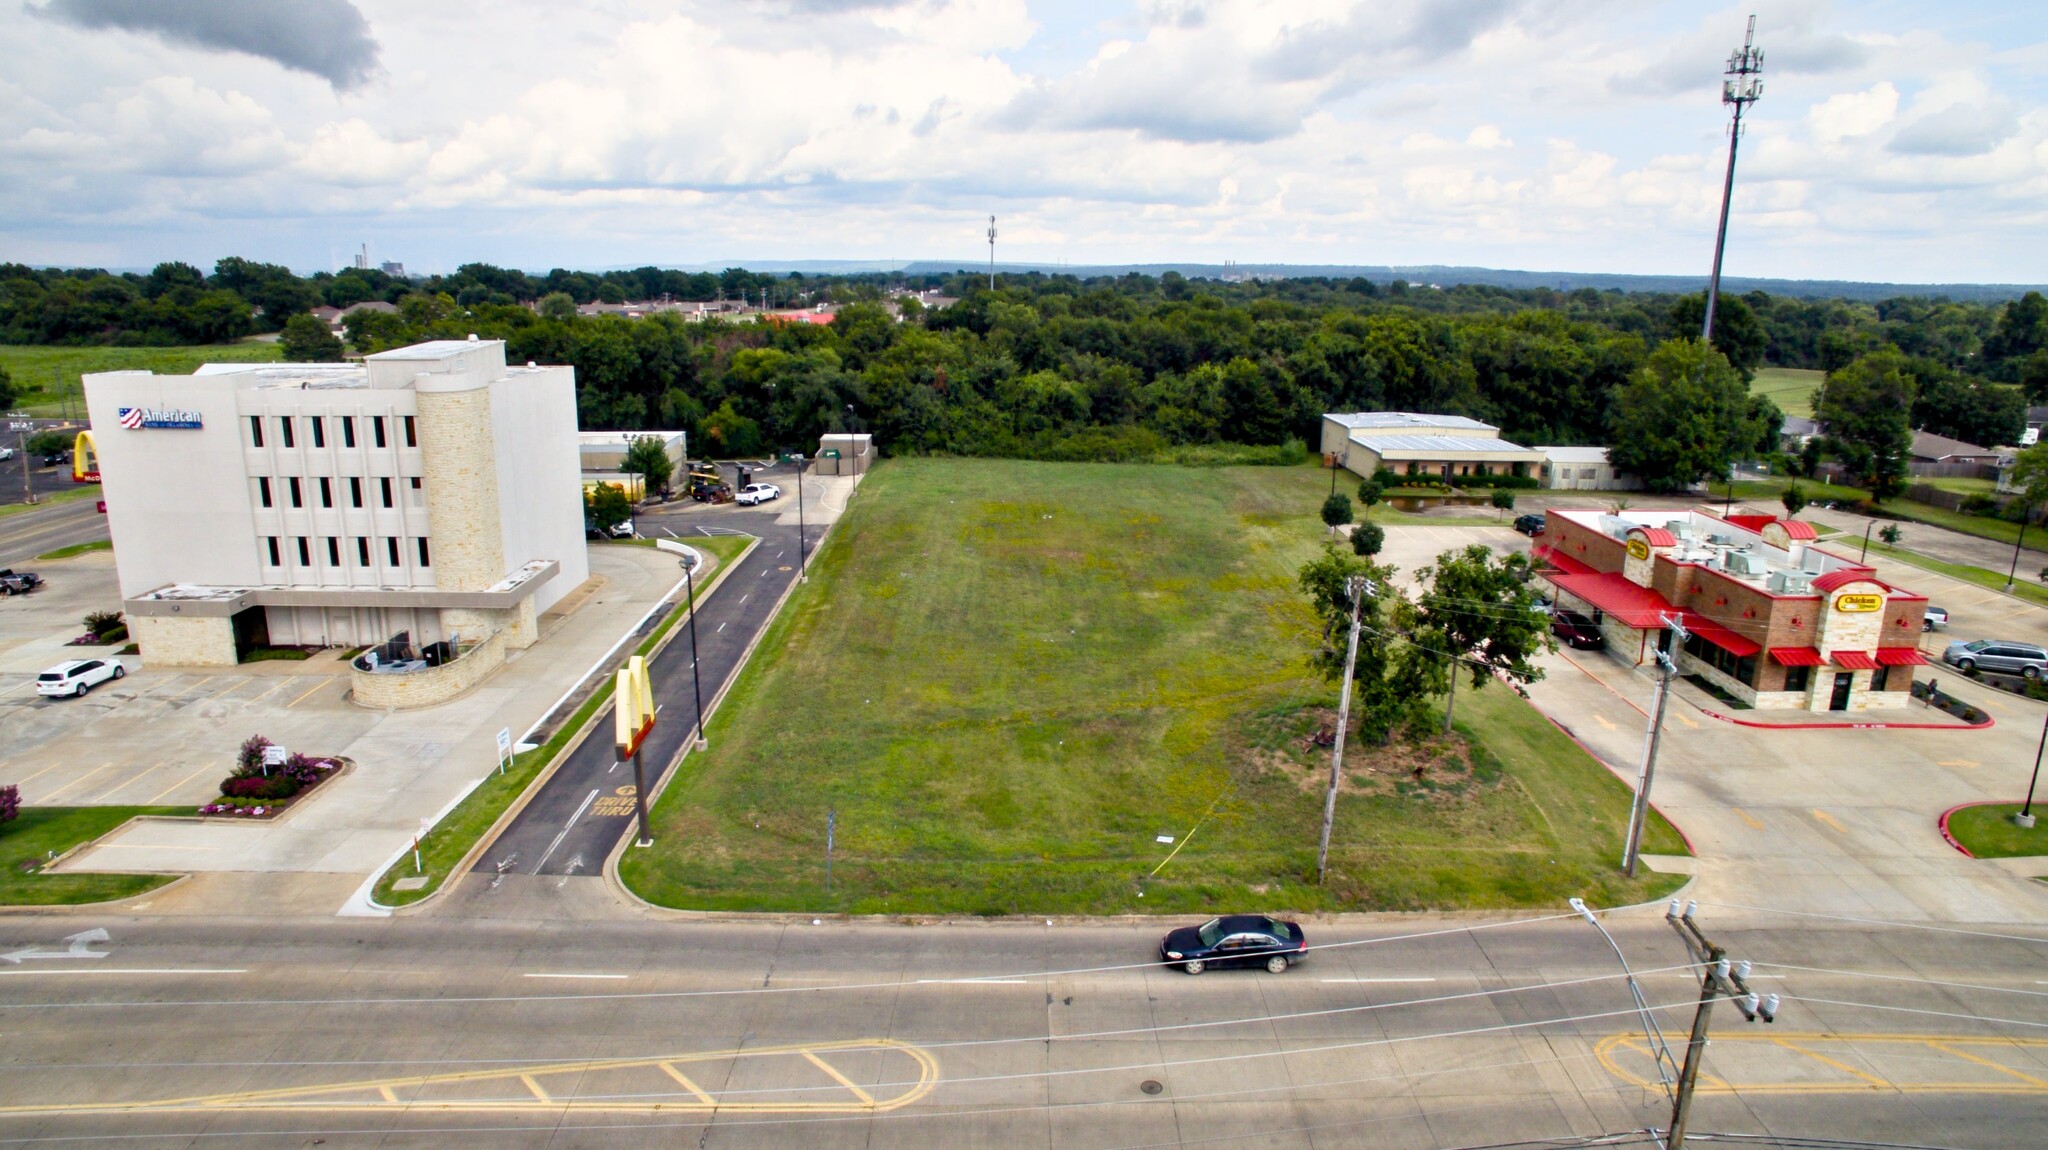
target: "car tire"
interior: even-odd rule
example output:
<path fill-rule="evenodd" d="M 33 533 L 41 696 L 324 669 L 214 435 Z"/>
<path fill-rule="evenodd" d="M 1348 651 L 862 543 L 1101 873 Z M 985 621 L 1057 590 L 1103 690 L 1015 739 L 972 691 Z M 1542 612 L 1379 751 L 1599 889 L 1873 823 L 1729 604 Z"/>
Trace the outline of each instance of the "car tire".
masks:
<path fill-rule="evenodd" d="M 2041 676 L 2042 672 L 2041 668 L 2034 666 L 2024 667 L 2021 673 L 2023 677 L 2029 680 L 2038 680 Z"/>
<path fill-rule="evenodd" d="M 125 676 L 125 668 L 117 664 L 112 671 L 111 678 L 117 680 Z"/>
<path fill-rule="evenodd" d="M 1207 968 L 1206 962 L 1202 960 L 1191 960 L 1182 964 L 1182 968 L 1186 974 L 1193 976 L 1202 974 Z"/>
<path fill-rule="evenodd" d="M 87 685 L 82 682 L 76 685 L 73 694 L 74 698 L 81 698 L 85 697 L 88 691 Z"/>
<path fill-rule="evenodd" d="M 1286 957 L 1279 955 L 1274 955 L 1269 958 L 1266 964 L 1266 968 L 1269 973 L 1278 974 L 1285 973 L 1290 965 Z"/>
<path fill-rule="evenodd" d="M 1976 665 L 1973 659 L 1965 658 L 1957 661 L 1956 665 L 1959 670 L 1966 675 L 1974 671 Z"/>

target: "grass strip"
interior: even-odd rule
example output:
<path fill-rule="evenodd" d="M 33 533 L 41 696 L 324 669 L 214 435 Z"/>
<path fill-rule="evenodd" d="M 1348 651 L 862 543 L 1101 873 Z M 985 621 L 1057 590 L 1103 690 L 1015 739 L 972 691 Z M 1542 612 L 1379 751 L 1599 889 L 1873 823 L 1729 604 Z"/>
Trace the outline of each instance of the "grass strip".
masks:
<path fill-rule="evenodd" d="M 60 560 L 91 552 L 108 551 L 112 549 L 111 539 L 76 544 L 56 549 L 36 556 L 34 561 L 43 562 Z"/>
<path fill-rule="evenodd" d="M 177 875 L 72 873 L 44 874 L 37 869 L 48 859 L 99 837 L 138 815 L 191 815 L 191 807 L 133 806 L 21 807 L 17 819 L 0 824 L 0 906 L 48 906 L 93 903 L 127 898 L 163 886 Z"/>
<path fill-rule="evenodd" d="M 81 378 L 82 374 L 122 370 L 147 370 L 162 375 L 188 375 L 204 363 L 277 362 L 284 358 L 279 341 L 251 341 L 230 344 L 142 347 L 47 345 L 0 345 L 0 366 L 10 374 L 17 392 L 16 407 L 39 417 L 60 417 L 65 406 L 82 415 Z"/>
<path fill-rule="evenodd" d="M 2034 828 L 2020 828 L 2011 819 L 2023 808 L 2021 803 L 1995 803 L 1960 808 L 1950 814 L 1947 825 L 1950 835 L 1974 856 L 1981 859 L 2013 857 L 2048 856 L 2048 824 L 2038 823 Z M 2048 803 L 2036 805 L 2033 813 L 2038 817 L 2048 816 Z"/>
<path fill-rule="evenodd" d="M 609 703 L 616 677 L 606 673 L 596 689 L 540 747 L 517 754 L 503 773 L 494 771 L 420 839 L 422 869 L 416 873 L 410 853 L 386 870 L 373 889 L 373 899 L 382 906 L 395 907 L 417 902 L 434 893 L 480 838 L 583 728 L 593 714 Z M 689 545 L 716 557 L 719 565 L 710 580 L 696 589 L 699 600 L 717 585 L 755 538 L 750 536 L 720 536 L 689 540 Z M 687 600 L 678 600 L 676 605 L 633 651 L 648 656 L 687 614 Z M 395 890 L 396 881 L 423 872 L 430 881 L 417 890 Z"/>
<path fill-rule="evenodd" d="M 16 503 L 0 505 L 0 518 L 32 512 L 52 505 L 66 503 L 84 499 L 97 499 L 101 497 L 101 485 L 95 484 L 82 485 L 52 493 L 39 493 L 36 504 Z M 0 465 L 0 471 L 4 471 L 4 465 Z"/>
<path fill-rule="evenodd" d="M 2006 592 L 2006 578 L 2004 574 L 1978 567 L 1945 562 L 1873 540 L 1869 544 L 1869 551 L 1914 566 L 1961 581 L 1996 591 Z M 2015 581 L 2009 594 L 2036 605 L 2048 606 L 2048 587 L 2019 577 Z"/>

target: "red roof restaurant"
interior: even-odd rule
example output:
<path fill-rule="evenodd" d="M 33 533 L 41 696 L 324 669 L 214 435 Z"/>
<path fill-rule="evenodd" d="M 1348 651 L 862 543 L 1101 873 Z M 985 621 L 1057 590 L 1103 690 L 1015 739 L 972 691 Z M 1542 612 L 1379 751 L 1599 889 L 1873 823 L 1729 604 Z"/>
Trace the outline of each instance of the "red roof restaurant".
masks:
<path fill-rule="evenodd" d="M 1926 661 L 1917 648 L 1927 597 L 1879 580 L 1873 569 L 1818 547 L 1811 524 L 1763 515 L 1717 516 L 1707 512 L 1550 510 L 1533 552 L 1551 568 L 1544 575 L 1557 589 L 1559 607 L 1588 615 L 1600 625 L 1608 655 L 1634 665 L 1653 661 L 1658 649 L 1672 654 L 1681 674 L 1696 674 L 1754 707 L 1834 711 L 1904 707 L 1909 699 L 1913 667 Z M 1674 621 L 1687 635 L 1680 650 L 1673 650 Z"/>

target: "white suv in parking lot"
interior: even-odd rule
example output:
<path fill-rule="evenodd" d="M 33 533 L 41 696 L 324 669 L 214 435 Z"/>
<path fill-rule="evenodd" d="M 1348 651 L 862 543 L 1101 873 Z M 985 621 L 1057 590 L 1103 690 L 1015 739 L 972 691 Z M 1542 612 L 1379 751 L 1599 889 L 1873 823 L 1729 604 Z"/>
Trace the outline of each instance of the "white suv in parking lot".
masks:
<path fill-rule="evenodd" d="M 91 687 L 105 681 L 121 678 L 125 673 L 123 666 L 116 660 L 91 659 L 70 661 L 50 668 L 39 674 L 37 681 L 38 693 L 47 696 L 84 696 Z"/>
<path fill-rule="evenodd" d="M 764 483 L 754 483 L 742 488 L 737 496 L 737 502 L 741 505 L 754 505 L 780 497 L 781 492 L 777 486 Z"/>

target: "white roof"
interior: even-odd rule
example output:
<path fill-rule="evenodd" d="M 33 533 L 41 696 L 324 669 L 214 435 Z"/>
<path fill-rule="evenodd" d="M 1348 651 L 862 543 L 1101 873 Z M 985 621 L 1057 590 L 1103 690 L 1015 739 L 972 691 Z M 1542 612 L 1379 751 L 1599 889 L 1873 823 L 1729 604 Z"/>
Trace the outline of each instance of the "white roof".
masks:
<path fill-rule="evenodd" d="M 1362 412 L 1358 413 L 1326 413 L 1324 418 L 1353 429 L 1388 430 L 1410 428 L 1455 428 L 1469 430 L 1498 431 L 1496 427 L 1470 418 L 1456 415 L 1401 412 Z"/>
<path fill-rule="evenodd" d="M 1534 449 L 1543 452 L 1550 461 L 1559 463 L 1602 464 L 1609 462 L 1609 449 L 1604 447 L 1580 446 L 1540 446 Z"/>
<path fill-rule="evenodd" d="M 1385 435 L 1362 435 L 1352 434 L 1351 440 L 1375 451 L 1469 453 L 1534 454 L 1531 449 L 1504 440 L 1471 436 Z"/>
<path fill-rule="evenodd" d="M 632 440 L 644 437 L 655 437 L 665 444 L 672 443 L 686 434 L 681 431 L 646 430 L 642 431 L 606 431 L 577 433 L 579 446 L 586 449 L 628 446 Z"/>
<path fill-rule="evenodd" d="M 366 356 L 367 361 L 409 361 L 440 360 L 475 350 L 482 344 L 498 344 L 501 348 L 504 341 L 490 340 L 480 340 L 473 336 L 466 340 L 440 340 L 428 341 Z"/>

